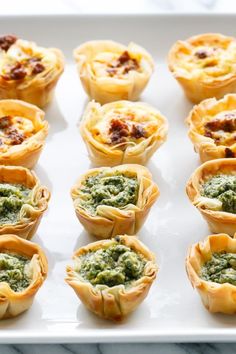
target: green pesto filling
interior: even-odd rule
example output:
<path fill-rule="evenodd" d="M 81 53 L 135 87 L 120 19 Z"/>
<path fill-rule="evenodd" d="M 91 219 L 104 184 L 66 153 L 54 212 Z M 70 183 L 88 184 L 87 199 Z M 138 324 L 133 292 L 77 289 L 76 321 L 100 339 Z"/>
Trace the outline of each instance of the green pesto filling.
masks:
<path fill-rule="evenodd" d="M 18 292 L 22 291 L 29 286 L 30 282 L 30 280 L 26 274 L 25 273 L 25 267 L 28 263 L 29 265 L 30 260 L 22 256 L 12 254 L 4 253 L 0 253 L 0 282 L 7 282 L 12 290 L 16 292 Z"/>
<path fill-rule="evenodd" d="M 12 224 L 16 223 L 19 219 L 20 210 L 23 205 L 30 202 L 29 198 L 30 196 L 31 189 L 19 184 L 14 184 L 0 183 L 0 225 L 8 224 Z"/>
<path fill-rule="evenodd" d="M 220 174 L 222 175 L 217 175 L 211 178 L 203 185 L 202 194 L 204 196 L 210 198 L 215 198 L 219 200 L 222 204 L 222 211 L 233 213 L 235 214 L 236 212 L 236 176 L 234 175 L 228 175 Z"/>
<path fill-rule="evenodd" d="M 80 191 L 80 206 L 87 211 L 90 215 L 96 215 L 98 205 L 105 205 L 114 207 L 119 208 L 123 208 L 129 204 L 136 204 L 138 195 L 138 183 L 137 178 L 128 177 L 118 172 L 112 176 L 108 176 L 102 173 L 96 174 L 98 175 L 88 177 L 85 181 Z"/>
<path fill-rule="evenodd" d="M 143 274 L 144 269 L 146 262 L 143 257 L 135 252 L 130 248 L 126 246 L 119 244 L 114 244 L 112 246 L 94 251 L 92 251 L 81 257 L 81 265 L 79 271 L 80 275 L 87 281 L 88 281 L 93 285 L 103 284 L 109 287 L 115 286 L 120 284 L 127 285 L 131 282 L 136 280 L 140 278 Z"/>
<path fill-rule="evenodd" d="M 203 265 L 201 272 L 201 278 L 207 281 L 210 281 L 222 284 L 225 283 L 229 283 L 233 285 L 236 285 L 236 254 L 230 253 L 225 253 L 221 252 L 223 253 L 214 253 L 212 256 L 211 260 L 210 260 Z"/>

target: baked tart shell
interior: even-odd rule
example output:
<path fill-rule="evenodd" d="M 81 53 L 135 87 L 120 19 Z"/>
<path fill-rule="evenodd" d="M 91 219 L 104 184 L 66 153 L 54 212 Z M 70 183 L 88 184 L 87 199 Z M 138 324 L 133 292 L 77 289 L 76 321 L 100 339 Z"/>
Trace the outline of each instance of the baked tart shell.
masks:
<path fill-rule="evenodd" d="M 94 99 L 102 104 L 119 100 L 129 100 L 133 101 L 137 100 L 147 84 L 153 71 L 154 65 L 153 59 L 147 51 L 143 48 L 134 43 L 130 43 L 127 47 L 119 43 L 108 40 L 97 40 L 87 42 L 78 47 L 74 51 L 74 56 L 77 66 L 78 73 L 85 91 L 90 98 Z M 104 52 L 112 52 L 121 54 L 126 51 L 127 51 L 145 59 L 146 63 L 144 71 L 140 73 L 133 71 L 127 77 L 122 79 L 113 77 L 101 76 L 97 77 L 93 72 L 90 66 L 90 64 L 96 54 Z"/>
<path fill-rule="evenodd" d="M 128 171 L 133 173 L 137 178 L 139 185 L 138 199 L 135 207 L 125 209 L 121 209 L 104 205 L 100 207 L 99 215 L 92 216 L 85 210 L 80 207 L 78 200 L 79 195 L 78 192 L 81 187 L 83 181 L 88 177 L 108 169 L 110 168 L 97 168 L 89 170 L 89 171 L 81 176 L 71 190 L 71 195 L 74 205 L 76 215 L 80 222 L 89 233 L 100 239 L 105 239 L 113 237 L 120 234 L 126 234 L 133 235 L 137 233 L 144 223 L 147 217 L 151 207 L 159 196 L 159 190 L 156 184 L 152 181 L 152 177 L 148 169 L 140 165 L 131 164 L 121 165 L 113 168 L 114 171 L 118 171 L 125 174 Z"/>
<path fill-rule="evenodd" d="M 213 253 L 224 251 L 228 253 L 236 253 L 236 239 L 233 239 L 226 234 L 222 233 L 216 235 L 209 235 L 204 241 L 194 244 L 189 248 L 186 260 L 186 268 L 188 277 L 193 287 L 197 290 L 206 309 L 213 313 L 217 313 L 218 312 L 228 314 L 236 314 L 236 299 L 235 295 L 236 291 L 236 287 L 229 283 L 220 284 L 202 279 L 199 275 L 203 264 L 207 261 L 210 260 Z"/>
<path fill-rule="evenodd" d="M 202 40 L 215 43 L 220 43 L 227 40 L 230 42 L 236 40 L 232 37 L 226 37 L 220 34 L 214 33 L 208 33 L 191 37 L 186 41 L 177 41 L 173 46 L 169 52 L 168 59 L 168 63 L 169 69 L 172 73 L 174 77 L 179 83 L 183 89 L 186 96 L 192 103 L 197 104 L 203 100 L 209 98 L 216 97 L 214 98 L 219 99 L 223 97 L 227 94 L 236 92 L 236 73 L 232 73 L 224 76 L 220 76 L 216 77 L 212 76 L 212 78 L 207 80 L 201 79 L 200 80 L 198 76 L 188 75 L 183 72 L 183 70 L 178 69 L 178 55 L 183 49 L 187 43 L 193 45 L 197 43 Z"/>
<path fill-rule="evenodd" d="M 39 180 L 34 172 L 22 167 L 4 166 L 0 166 L 0 183 L 6 183 L 21 184 L 29 188 L 33 188 L 33 191 L 31 199 L 34 205 L 24 205 L 24 211 L 21 216 L 19 221 L 14 224 L 8 224 L 0 225 L 0 240 L 2 235 L 9 234 L 14 234 L 24 239 L 30 240 L 36 232 L 39 225 L 42 217 L 48 206 L 48 202 L 50 198 L 50 193 L 46 187 L 41 185 Z"/>
<path fill-rule="evenodd" d="M 73 289 L 82 302 L 88 309 L 98 316 L 107 319 L 115 321 L 121 321 L 128 315 L 135 310 L 146 297 L 153 282 L 156 277 L 157 269 L 154 254 L 148 250 L 144 244 L 139 241 L 135 236 L 131 238 L 126 235 L 119 236 L 119 237 L 124 245 L 141 254 L 147 261 L 142 277 L 132 283 L 132 284 L 128 289 L 123 285 L 119 285 L 111 287 L 105 286 L 94 286 L 76 274 L 75 268 L 67 265 L 67 276 L 65 280 Z M 102 240 L 90 244 L 77 250 L 73 256 L 73 260 L 86 253 L 90 250 L 94 251 L 106 247 L 113 244 L 114 240 Z"/>
<path fill-rule="evenodd" d="M 200 212 L 205 220 L 207 221 L 210 231 L 214 233 L 220 233 L 224 232 L 231 236 L 233 236 L 236 232 L 236 214 L 221 211 L 206 209 L 202 203 L 199 203 L 199 199 L 201 196 L 200 191 L 202 183 L 208 177 L 218 174 L 222 173 L 222 171 L 229 172 L 235 171 L 236 167 L 236 159 L 232 158 L 230 159 L 219 159 L 206 162 L 195 170 L 187 184 L 186 189 L 187 194 L 189 198 L 192 203 Z"/>
<path fill-rule="evenodd" d="M 48 132 L 49 127 L 48 122 L 44 118 L 44 112 L 37 107 L 28 103 L 18 100 L 0 100 L 0 116 L 15 116 L 24 117 L 30 120 L 34 124 L 35 133 L 30 137 L 22 143 L 18 145 L 10 146 L 8 150 L 4 152 L 0 153 L 0 164 L 4 165 L 23 166 L 30 169 L 34 167 L 38 160 L 43 149 Z"/>
<path fill-rule="evenodd" d="M 48 270 L 48 265 L 46 257 L 44 253 L 41 248 L 37 245 L 31 242 L 22 239 L 12 234 L 7 235 L 2 235 L 0 238 L 0 251 L 6 252 L 10 252 L 30 258 L 34 257 L 33 269 L 33 273 L 32 280 L 29 286 L 22 291 L 18 292 L 14 292 L 6 282 L 0 282 L 0 319 L 12 318 L 27 310 L 32 304 L 34 297 L 46 278 Z"/>
<path fill-rule="evenodd" d="M 145 165 L 158 148 L 165 142 L 167 135 L 168 123 L 165 117 L 158 111 L 146 104 L 141 102 L 133 103 L 126 101 L 116 101 L 118 102 L 109 103 L 102 107 L 99 103 L 93 102 L 89 103 L 83 117 L 80 127 L 80 131 L 87 148 L 90 160 L 96 166 L 115 166 L 121 164 L 127 164 L 131 163 Z M 155 115 L 159 126 L 155 133 L 154 133 L 143 141 L 131 147 L 130 145 L 124 149 L 116 148 L 107 144 L 97 141 L 92 132 L 96 118 L 102 120 L 103 113 L 109 111 L 109 107 L 111 109 L 124 106 L 136 108 L 135 106 L 143 108 L 146 108 L 147 112 L 149 111 Z"/>

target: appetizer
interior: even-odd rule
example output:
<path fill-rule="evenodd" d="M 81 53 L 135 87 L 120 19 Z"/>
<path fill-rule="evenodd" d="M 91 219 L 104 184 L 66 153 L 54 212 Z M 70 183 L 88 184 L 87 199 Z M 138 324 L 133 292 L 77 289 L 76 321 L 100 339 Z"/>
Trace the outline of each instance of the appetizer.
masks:
<path fill-rule="evenodd" d="M 140 102 L 118 101 L 106 104 L 102 106 L 98 103 L 91 101 L 88 105 L 85 111 L 80 128 L 81 134 L 86 144 L 91 161 L 98 166 L 113 166 L 125 163 L 132 163 L 145 164 L 148 160 L 166 139 L 168 126 L 166 118 L 158 111 L 147 104 Z"/>
<path fill-rule="evenodd" d="M 224 98 L 217 101 L 215 98 L 204 100 L 198 105 L 194 106 L 187 119 L 189 126 L 189 137 L 194 145 L 195 151 L 199 153 L 201 161 L 203 162 L 214 159 L 223 158 L 236 157 L 236 94 L 227 94 Z"/>
<path fill-rule="evenodd" d="M 205 163 L 195 170 L 188 183 L 186 189 L 188 196 L 193 205 L 197 207 L 197 208 L 208 223 L 210 230 L 215 233 L 225 232 L 232 236 L 236 233 L 236 159 L 232 158 L 233 159 L 220 159 L 209 161 Z"/>
<path fill-rule="evenodd" d="M 53 48 L 45 48 L 37 46 L 34 42 L 30 42 L 26 40 L 20 39 L 12 35 L 6 35 L 1 37 L 0 38 L 0 99 L 20 99 L 42 107 L 51 101 L 55 86 L 64 69 L 64 61 L 63 56 L 60 50 Z"/>
<path fill-rule="evenodd" d="M 0 310 L 0 319 L 10 318 L 14 317 L 27 310 L 32 304 L 35 295 L 43 283 L 47 275 L 48 267 L 47 260 L 45 255 L 41 248 L 37 245 L 28 241 L 21 239 L 15 235 L 2 235 L 0 238 L 0 291 L 1 295 Z"/>
<path fill-rule="evenodd" d="M 17 166 L 20 165 L 32 169 L 38 160 L 43 148 L 48 132 L 48 122 L 44 120 L 44 112 L 37 107 L 28 103 L 18 100 L 0 100 L 0 165 L 13 165 Z"/>
<path fill-rule="evenodd" d="M 227 93 L 236 93 L 236 67 L 235 63 L 236 59 L 236 39 L 216 33 L 208 33 L 206 34 L 201 34 L 190 38 L 184 41 L 178 41 L 174 44 L 169 53 L 169 68 L 175 78 L 180 84 L 189 100 L 194 103 L 198 103 L 207 98 L 214 97 L 218 99 L 223 97 Z"/>
<path fill-rule="evenodd" d="M 197 289 L 204 305 L 209 311 L 214 313 L 217 312 L 228 314 L 234 314 L 236 311 L 236 300 L 235 296 L 236 286 L 236 239 L 233 239 L 226 234 L 209 235 L 203 242 L 196 243 L 190 247 L 186 260 L 186 268 L 189 279 L 193 287 Z"/>
<path fill-rule="evenodd" d="M 127 47 L 119 43 L 108 40 L 98 40 L 96 41 L 90 41 L 83 44 L 74 50 L 74 55 L 77 65 L 78 73 L 84 88 L 89 97 L 97 101 L 102 104 L 118 100 L 137 100 L 147 84 L 154 69 L 154 65 L 152 57 L 146 50 L 134 43 L 130 43 Z"/>
<path fill-rule="evenodd" d="M 128 164 L 111 168 L 107 167 L 91 169 L 80 177 L 71 190 L 71 196 L 73 200 L 75 211 L 78 218 L 81 223 L 88 232 L 100 239 L 110 238 L 120 234 L 124 234 L 135 235 L 145 221 L 151 207 L 157 199 L 159 192 L 157 185 L 152 181 L 152 177 L 149 171 L 142 165 Z"/>
<path fill-rule="evenodd" d="M 154 254 L 139 241 L 134 237 L 131 238 L 126 235 L 109 240 L 98 241 L 90 244 L 77 250 L 73 256 L 74 266 L 67 266 L 67 276 L 66 281 L 74 290 L 84 305 L 91 311 L 100 317 L 111 320 L 118 321 L 122 320 L 130 313 L 134 311 L 147 295 L 150 288 L 156 276 L 157 270 Z"/>
<path fill-rule="evenodd" d="M 50 194 L 46 187 L 42 186 L 39 180 L 33 172 L 27 169 L 22 167 L 4 166 L 0 166 L 0 240 L 2 235 L 7 234 L 15 234 L 25 239 L 31 239 L 38 227 L 42 216 L 48 205 Z"/>

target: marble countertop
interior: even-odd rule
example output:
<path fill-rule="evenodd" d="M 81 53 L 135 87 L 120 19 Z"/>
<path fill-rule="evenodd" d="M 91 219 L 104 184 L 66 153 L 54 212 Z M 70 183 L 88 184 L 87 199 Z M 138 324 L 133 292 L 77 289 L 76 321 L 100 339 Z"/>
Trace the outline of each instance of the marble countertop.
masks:
<path fill-rule="evenodd" d="M 236 0 L 135 0 L 120 0 L 117 3 L 109 0 L 50 0 L 37 2 L 33 2 L 28 0 L 9 0 L 6 2 L 1 2 L 1 15 L 6 15 L 13 14 L 18 15 L 43 14 L 100 13 L 141 13 L 180 12 L 202 13 L 206 12 L 221 13 L 236 13 Z M 200 344 L 60 344 L 52 344 L 48 345 L 44 344 L 36 344 L 0 345 L 0 354 L 7 354 L 19 353 L 28 354 L 66 354 L 70 353 L 77 354 L 134 354 L 159 354 L 185 354 L 189 353 L 194 354 L 200 353 L 209 354 L 232 354 L 236 352 L 236 343 L 225 344 L 225 343 L 214 344 L 210 343 L 204 343 Z"/>

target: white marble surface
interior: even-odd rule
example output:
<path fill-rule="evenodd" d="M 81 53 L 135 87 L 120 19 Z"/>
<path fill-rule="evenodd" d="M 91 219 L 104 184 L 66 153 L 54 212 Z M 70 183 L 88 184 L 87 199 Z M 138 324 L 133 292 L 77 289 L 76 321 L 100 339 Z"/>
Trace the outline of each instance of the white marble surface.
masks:
<path fill-rule="evenodd" d="M 39 1 L 17 0 L 9 0 L 7 1 L 1 1 L 0 14 L 3 15 L 15 14 L 13 15 L 48 14 L 93 13 L 149 13 L 172 12 L 198 12 L 229 13 L 236 12 L 236 0 L 128 0 L 120 0 L 116 2 L 109 0 L 43 0 Z M 201 343 L 203 344 L 69 344 L 59 345 L 55 344 L 49 345 L 39 344 L 4 345 L 0 345 L 0 354 L 7 354 L 19 353 L 28 354 L 65 354 L 69 353 L 78 354 L 143 354 L 160 354 L 185 354 L 189 353 L 194 354 L 200 353 L 209 354 L 232 354 L 236 352 L 236 343 L 224 344 Z"/>

